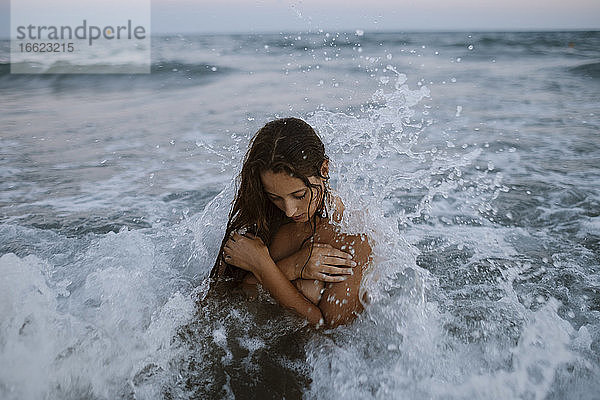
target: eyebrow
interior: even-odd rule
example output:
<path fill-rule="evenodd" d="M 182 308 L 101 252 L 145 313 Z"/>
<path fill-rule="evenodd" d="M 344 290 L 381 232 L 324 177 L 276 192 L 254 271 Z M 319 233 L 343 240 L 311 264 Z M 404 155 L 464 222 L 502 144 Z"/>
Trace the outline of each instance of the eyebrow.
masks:
<path fill-rule="evenodd" d="M 293 194 L 292 195 L 306 190 L 306 188 L 303 188 L 289 194 Z M 279 196 L 269 192 L 265 192 L 268 194 L 275 197 L 281 197 Z"/>

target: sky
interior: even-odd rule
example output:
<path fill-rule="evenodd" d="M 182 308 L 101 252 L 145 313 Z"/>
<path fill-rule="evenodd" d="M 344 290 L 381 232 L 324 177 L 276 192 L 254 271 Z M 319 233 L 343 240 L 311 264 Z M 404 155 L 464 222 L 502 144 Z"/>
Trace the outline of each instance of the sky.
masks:
<path fill-rule="evenodd" d="M 378 0 L 267 0 L 259 1 L 225 0 L 219 1 L 155 0 L 152 4 L 152 23 L 154 32 L 169 31 L 175 23 L 178 30 L 207 32 L 220 31 L 280 31 L 317 29 L 350 31 L 361 29 L 367 31 L 382 30 L 406 31 L 411 30 L 511 30 L 600 29 L 600 0 Z"/>
<path fill-rule="evenodd" d="M 558 30 L 583 29 L 600 30 L 600 0 L 380 0 L 223 0 L 215 1 L 193 0 L 151 0 L 152 34 L 171 33 L 208 33 L 305 31 L 322 29 L 326 31 L 352 31 L 359 29 L 366 31 L 473 31 Z M 0 37 L 8 37 L 10 17 L 10 0 L 0 0 Z M 39 0 L 41 4 L 70 4 L 81 7 L 85 2 L 81 0 Z"/>

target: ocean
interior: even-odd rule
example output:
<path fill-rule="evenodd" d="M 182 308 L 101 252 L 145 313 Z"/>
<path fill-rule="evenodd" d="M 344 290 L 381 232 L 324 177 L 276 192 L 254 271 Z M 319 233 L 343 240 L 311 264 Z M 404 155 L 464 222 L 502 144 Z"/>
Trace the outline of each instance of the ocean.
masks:
<path fill-rule="evenodd" d="M 317 31 L 300 33 L 153 36 L 151 75 L 10 75 L 7 40 L 0 43 L 0 399 L 341 399 L 599 399 L 600 390 L 600 32 L 471 32 L 431 33 Z M 354 324 L 317 332 L 264 295 L 259 303 L 236 297 L 205 302 L 206 280 L 222 238 L 240 167 L 250 138 L 267 121 L 288 115 L 303 118 L 320 133 L 331 161 L 331 186 L 343 199 L 350 214 L 345 228 L 370 234 L 375 261 L 364 282 L 370 302 Z"/>

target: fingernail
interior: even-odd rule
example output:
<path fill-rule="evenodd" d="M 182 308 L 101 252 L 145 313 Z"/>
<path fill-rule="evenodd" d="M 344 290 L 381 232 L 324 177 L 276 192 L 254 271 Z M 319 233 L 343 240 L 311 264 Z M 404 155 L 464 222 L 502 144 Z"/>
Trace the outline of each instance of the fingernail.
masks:
<path fill-rule="evenodd" d="M 358 264 L 354 261 L 353 261 L 350 263 L 354 266 L 355 266 Z"/>

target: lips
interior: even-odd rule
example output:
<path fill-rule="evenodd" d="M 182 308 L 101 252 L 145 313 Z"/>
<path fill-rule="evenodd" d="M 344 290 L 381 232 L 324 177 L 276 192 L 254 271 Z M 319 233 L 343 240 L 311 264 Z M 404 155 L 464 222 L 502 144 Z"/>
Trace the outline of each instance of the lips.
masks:
<path fill-rule="evenodd" d="M 297 220 L 298 220 L 302 218 L 303 218 L 304 214 L 302 214 L 296 217 L 292 217 L 292 219 Z"/>

